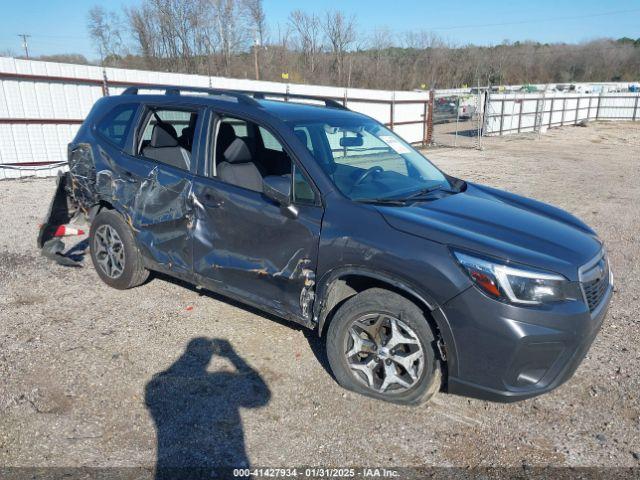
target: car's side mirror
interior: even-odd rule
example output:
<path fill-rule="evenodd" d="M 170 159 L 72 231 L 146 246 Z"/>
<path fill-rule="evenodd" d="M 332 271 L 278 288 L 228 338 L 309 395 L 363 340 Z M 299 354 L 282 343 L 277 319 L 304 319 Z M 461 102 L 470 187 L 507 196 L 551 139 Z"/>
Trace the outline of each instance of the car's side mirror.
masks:
<path fill-rule="evenodd" d="M 271 175 L 263 178 L 263 194 L 268 198 L 279 204 L 281 206 L 287 207 L 290 203 L 291 191 L 291 178 L 289 177 Z"/>

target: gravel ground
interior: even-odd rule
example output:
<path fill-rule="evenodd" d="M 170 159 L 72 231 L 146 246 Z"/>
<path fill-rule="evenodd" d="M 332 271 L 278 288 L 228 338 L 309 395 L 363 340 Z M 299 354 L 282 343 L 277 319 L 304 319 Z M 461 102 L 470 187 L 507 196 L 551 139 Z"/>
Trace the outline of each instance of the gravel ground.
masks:
<path fill-rule="evenodd" d="M 640 354 L 637 348 L 640 340 L 640 126 L 636 124 L 591 124 L 588 128 L 568 127 L 551 131 L 543 137 L 527 136 L 485 139 L 485 151 L 440 149 L 427 152 L 439 166 L 455 175 L 527 195 L 565 208 L 596 228 L 608 246 L 618 288 L 605 324 L 584 362 L 570 381 L 550 394 L 515 404 L 494 404 L 440 393 L 428 406 L 402 407 L 361 397 L 341 389 L 325 370 L 321 342 L 297 327 L 165 278 L 157 278 L 136 289 L 118 292 L 102 284 L 92 267 L 66 269 L 43 258 L 35 247 L 36 232 L 55 187 L 51 179 L 0 182 L 0 448 L 0 466 L 154 466 L 159 448 L 163 453 L 176 443 L 184 445 L 183 457 L 204 464 L 227 461 L 263 466 L 321 465 L 326 466 L 547 466 L 640 466 Z M 212 351 L 201 338 L 218 339 Z M 179 383 L 185 373 L 193 380 Z"/>

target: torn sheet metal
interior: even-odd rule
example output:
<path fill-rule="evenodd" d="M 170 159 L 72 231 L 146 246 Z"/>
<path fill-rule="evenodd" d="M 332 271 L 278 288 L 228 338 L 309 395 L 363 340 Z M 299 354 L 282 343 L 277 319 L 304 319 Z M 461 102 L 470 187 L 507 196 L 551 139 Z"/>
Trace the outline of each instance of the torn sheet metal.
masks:
<path fill-rule="evenodd" d="M 47 214 L 43 222 L 40 226 L 37 241 L 38 247 L 42 249 L 45 243 L 53 239 L 59 226 L 68 224 L 73 216 L 74 212 L 73 207 L 70 208 L 70 204 L 68 195 L 67 186 L 69 183 L 69 173 L 59 174 L 57 181 L 57 187 L 49 206 Z"/>
<path fill-rule="evenodd" d="M 39 229 L 37 243 L 43 255 L 48 258 L 63 266 L 78 267 L 82 266 L 82 261 L 86 248 L 77 248 L 82 242 L 67 252 L 66 246 L 60 237 L 65 236 L 68 232 L 65 226 L 78 216 L 77 204 L 69 197 L 70 173 L 65 173 L 58 176 L 56 189 L 45 218 Z M 84 231 L 78 230 L 74 235 Z"/>
<path fill-rule="evenodd" d="M 310 319 L 314 298 L 315 300 L 315 271 L 308 269 L 303 269 L 304 286 L 300 295 L 300 305 L 302 316 L 306 319 Z"/>
<path fill-rule="evenodd" d="M 315 273 L 322 209 L 309 208 L 296 219 L 282 213 L 280 206 L 266 200 L 260 192 L 240 191 L 235 187 L 217 182 L 211 189 L 200 183 L 202 178 L 160 163 L 130 157 L 108 143 L 99 145 L 79 144 L 70 151 L 69 172 L 58 187 L 47 224 L 50 229 L 69 222 L 74 215 L 80 215 L 92 220 L 101 208 L 113 208 L 122 214 L 130 226 L 148 268 L 165 272 L 246 299 L 304 324 L 312 324 L 312 308 L 315 297 Z M 66 265 L 74 266 L 78 263 L 64 251 L 64 244 L 48 233 L 39 244 L 47 257 Z"/>

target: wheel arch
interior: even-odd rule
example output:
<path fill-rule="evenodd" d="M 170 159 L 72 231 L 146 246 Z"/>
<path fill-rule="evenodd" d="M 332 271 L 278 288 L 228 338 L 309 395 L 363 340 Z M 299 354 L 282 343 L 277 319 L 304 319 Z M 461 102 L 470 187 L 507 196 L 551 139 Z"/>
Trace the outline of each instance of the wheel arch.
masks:
<path fill-rule="evenodd" d="M 323 335 L 337 309 L 349 298 L 364 290 L 375 287 L 383 288 L 395 292 L 413 302 L 422 309 L 439 342 L 443 343 L 444 349 L 439 352 L 446 367 L 448 375 L 456 372 L 457 357 L 454 337 L 448 319 L 433 297 L 427 293 L 423 293 L 409 282 L 392 274 L 373 271 L 363 267 L 350 266 L 335 269 L 327 273 L 319 283 L 314 310 L 319 336 Z"/>

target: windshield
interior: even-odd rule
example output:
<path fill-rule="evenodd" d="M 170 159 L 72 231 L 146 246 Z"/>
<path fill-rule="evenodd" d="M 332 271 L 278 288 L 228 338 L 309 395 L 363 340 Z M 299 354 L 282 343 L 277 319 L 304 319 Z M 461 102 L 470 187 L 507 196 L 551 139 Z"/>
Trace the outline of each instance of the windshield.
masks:
<path fill-rule="evenodd" d="M 343 194 L 354 200 L 362 201 L 401 200 L 434 190 L 443 189 L 448 190 L 452 188 L 445 176 L 432 164 L 409 144 L 377 122 L 357 117 L 343 118 L 328 122 L 291 122 L 290 126 L 307 147 Z"/>

